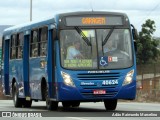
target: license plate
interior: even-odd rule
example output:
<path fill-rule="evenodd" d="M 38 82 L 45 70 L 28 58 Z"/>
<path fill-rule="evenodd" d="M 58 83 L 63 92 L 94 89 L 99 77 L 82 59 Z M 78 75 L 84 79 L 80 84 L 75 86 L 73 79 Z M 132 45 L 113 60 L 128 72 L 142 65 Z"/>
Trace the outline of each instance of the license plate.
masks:
<path fill-rule="evenodd" d="M 93 94 L 96 95 L 102 94 L 106 94 L 106 90 L 93 90 Z"/>

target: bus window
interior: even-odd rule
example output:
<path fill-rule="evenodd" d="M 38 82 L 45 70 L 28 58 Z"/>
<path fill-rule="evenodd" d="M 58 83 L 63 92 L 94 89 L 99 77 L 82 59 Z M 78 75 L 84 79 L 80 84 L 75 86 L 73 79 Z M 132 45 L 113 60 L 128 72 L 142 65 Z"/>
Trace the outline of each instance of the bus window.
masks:
<path fill-rule="evenodd" d="M 86 69 L 92 69 L 97 67 L 96 60 L 97 62 L 96 44 L 95 34 L 95 30 L 91 29 L 86 30 L 82 30 L 83 34 L 85 34 L 86 37 L 91 43 L 91 46 L 87 45 L 87 44 L 84 39 L 86 38 L 83 38 L 82 38 L 80 34 L 75 30 L 74 29 L 72 30 L 62 30 L 60 34 L 61 50 L 61 61 L 62 65 L 64 68 L 79 69 L 85 68 Z"/>
<path fill-rule="evenodd" d="M 31 35 L 30 48 L 30 57 L 37 57 L 38 55 L 38 29 L 33 31 L 32 31 Z"/>
<path fill-rule="evenodd" d="M 130 36 L 129 31 L 128 29 L 114 29 L 112 33 L 104 45 L 102 47 L 102 42 L 104 41 L 110 30 L 106 29 L 97 29 L 97 37 L 98 39 L 99 57 L 107 56 L 108 58 L 108 65 L 104 66 L 102 66 L 101 64 L 100 69 L 116 69 L 125 68 L 129 67 L 133 65 L 132 51 L 131 44 L 131 40 Z"/>
<path fill-rule="evenodd" d="M 16 47 L 17 49 L 16 42 L 16 35 L 12 35 L 11 40 L 11 42 L 10 47 L 11 45 L 10 52 L 10 59 L 16 59 Z"/>
<path fill-rule="evenodd" d="M 39 30 L 41 31 L 40 38 L 40 56 L 46 56 L 47 48 L 47 43 L 48 35 L 47 37 L 48 33 L 48 29 L 49 28 L 45 27 Z"/>
<path fill-rule="evenodd" d="M 24 43 L 23 33 L 19 33 L 21 34 L 18 34 L 18 42 L 17 40 L 18 44 L 18 59 L 21 59 L 23 56 L 23 41 Z"/>

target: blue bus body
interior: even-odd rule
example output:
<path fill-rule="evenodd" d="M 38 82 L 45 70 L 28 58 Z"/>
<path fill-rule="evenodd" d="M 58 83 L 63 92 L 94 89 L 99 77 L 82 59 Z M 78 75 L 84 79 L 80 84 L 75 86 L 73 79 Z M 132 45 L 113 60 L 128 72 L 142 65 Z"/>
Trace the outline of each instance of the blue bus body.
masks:
<path fill-rule="evenodd" d="M 134 49 L 134 43 L 131 31 L 131 44 L 133 60 L 133 65 L 127 68 L 121 69 L 81 69 L 77 70 L 73 69 L 67 69 L 62 67 L 61 58 L 61 50 L 59 33 L 61 29 L 60 28 L 60 15 L 56 15 L 55 18 L 50 19 L 39 22 L 31 23 L 19 26 L 16 26 L 5 30 L 3 36 L 3 67 L 2 71 L 3 91 L 5 95 L 13 96 L 17 93 L 17 97 L 20 101 L 43 100 L 47 100 L 57 102 L 71 101 L 86 102 L 92 102 L 110 100 L 124 99 L 129 100 L 135 99 L 136 91 L 136 59 Z M 31 51 L 30 44 L 31 34 L 34 29 L 39 29 L 44 26 L 46 26 L 48 30 L 47 33 L 48 38 L 47 43 L 47 48 L 46 52 L 47 52 L 46 56 L 29 57 Z M 23 32 L 23 41 L 24 39 L 23 48 L 23 57 L 20 59 L 10 59 L 10 42 L 13 34 L 18 34 Z M 72 80 L 75 86 L 71 86 L 64 84 L 64 79 L 61 72 L 68 74 Z M 132 77 L 132 82 L 126 85 L 123 85 L 125 79 L 126 79 L 126 74 L 133 70 L 134 70 Z M 107 80 L 118 80 L 118 84 L 109 85 L 101 84 Z M 93 90 L 105 90 L 105 93 L 101 93 L 93 94 Z M 131 30 L 130 23 L 128 25 L 129 32 Z M 83 13 L 73 13 L 79 15 L 83 15 Z M 87 14 L 90 14 L 90 12 L 85 13 L 84 16 Z M 100 12 L 95 14 L 104 14 Z M 110 14 L 117 15 L 114 13 L 108 13 Z M 49 93 L 45 96 L 46 91 Z M 18 90 L 14 93 L 14 89 Z M 39 48 L 40 50 L 40 43 L 36 43 L 39 44 Z M 15 84 L 16 87 L 14 88 L 14 82 Z M 105 14 L 109 14 L 106 12 Z"/>

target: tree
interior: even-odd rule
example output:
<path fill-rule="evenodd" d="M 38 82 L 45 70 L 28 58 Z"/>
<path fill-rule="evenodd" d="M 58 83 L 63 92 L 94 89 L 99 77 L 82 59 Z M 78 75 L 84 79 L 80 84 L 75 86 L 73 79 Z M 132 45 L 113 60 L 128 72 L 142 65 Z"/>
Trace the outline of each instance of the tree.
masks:
<path fill-rule="evenodd" d="M 141 64 L 145 64 L 146 63 L 150 60 L 151 60 L 155 61 L 158 57 L 160 53 L 158 49 L 157 48 L 159 44 L 159 41 L 153 38 L 153 33 L 154 33 L 156 29 L 155 22 L 152 20 L 148 19 L 142 26 L 142 28 L 140 32 L 139 33 L 139 39 L 137 41 L 137 62 Z"/>

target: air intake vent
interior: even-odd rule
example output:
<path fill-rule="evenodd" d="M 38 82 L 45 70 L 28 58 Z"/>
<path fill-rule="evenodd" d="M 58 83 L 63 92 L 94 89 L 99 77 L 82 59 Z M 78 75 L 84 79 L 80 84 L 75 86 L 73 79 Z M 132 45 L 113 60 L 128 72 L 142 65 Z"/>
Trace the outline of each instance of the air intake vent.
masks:
<path fill-rule="evenodd" d="M 84 74 L 79 74 L 78 73 L 77 78 L 79 78 L 79 80 L 108 80 L 119 79 L 120 75 L 120 73 L 88 73 Z"/>

